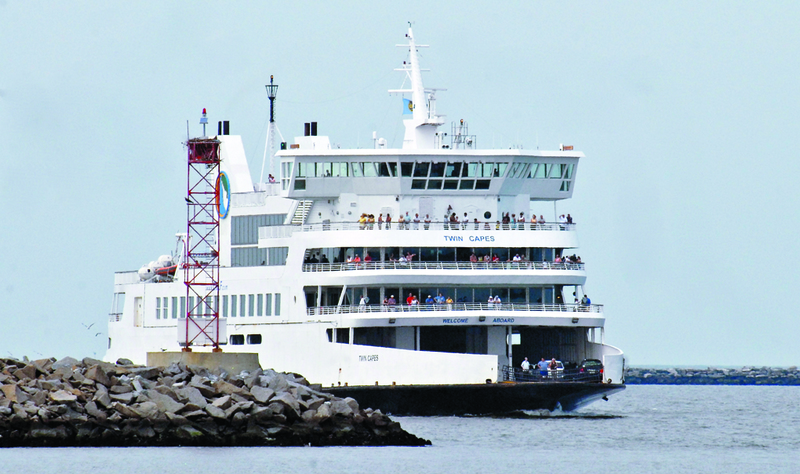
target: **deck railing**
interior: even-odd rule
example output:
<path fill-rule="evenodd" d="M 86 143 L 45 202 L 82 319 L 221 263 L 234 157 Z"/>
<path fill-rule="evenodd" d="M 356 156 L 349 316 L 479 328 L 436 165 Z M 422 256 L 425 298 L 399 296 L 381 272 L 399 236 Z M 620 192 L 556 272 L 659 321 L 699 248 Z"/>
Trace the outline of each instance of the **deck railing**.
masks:
<path fill-rule="evenodd" d="M 303 272 L 367 271 L 382 270 L 561 270 L 584 271 L 584 263 L 523 262 L 422 262 L 374 261 L 362 262 L 342 263 L 307 263 L 303 265 Z"/>
<path fill-rule="evenodd" d="M 557 304 L 500 303 L 487 303 L 456 303 L 408 305 L 402 304 L 393 305 L 373 304 L 312 307 L 307 309 L 307 315 L 321 315 L 369 313 L 409 313 L 444 312 L 456 311 L 463 312 L 511 311 L 516 312 L 538 312 L 603 313 L 603 305 Z"/>
<path fill-rule="evenodd" d="M 548 370 L 546 375 L 542 375 L 539 368 L 534 363 L 527 372 L 518 367 L 502 366 L 498 375 L 498 381 L 531 382 L 601 382 L 603 377 L 602 373 L 598 373 L 592 374 L 575 369 Z"/>
<path fill-rule="evenodd" d="M 282 238 L 289 237 L 296 232 L 353 231 L 353 230 L 370 231 L 448 231 L 491 232 L 520 231 L 574 231 L 576 224 L 546 223 L 542 224 L 522 223 L 505 224 L 493 222 L 480 222 L 476 224 L 472 222 L 456 223 L 438 221 L 427 224 L 423 222 L 418 223 L 408 222 L 402 224 L 395 222 L 388 224 L 349 222 L 341 222 L 319 223 L 299 225 L 271 226 L 259 228 L 259 238 Z"/>

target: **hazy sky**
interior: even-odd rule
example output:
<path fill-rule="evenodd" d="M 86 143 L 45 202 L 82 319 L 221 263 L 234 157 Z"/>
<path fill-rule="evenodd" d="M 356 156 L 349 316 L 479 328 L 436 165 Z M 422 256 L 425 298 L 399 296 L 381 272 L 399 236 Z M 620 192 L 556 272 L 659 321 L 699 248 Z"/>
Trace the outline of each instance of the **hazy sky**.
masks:
<path fill-rule="evenodd" d="M 200 110 L 207 107 L 210 121 L 231 120 L 231 133 L 242 135 L 254 177 L 260 173 L 268 113 L 264 85 L 274 73 L 278 90 L 277 123 L 286 140 L 301 134 L 303 121 L 319 121 L 319 131 L 344 148 L 369 147 L 373 130 L 396 147 L 402 142 L 401 101 L 385 91 L 402 85 L 402 74 L 391 71 L 406 58 L 400 47 L 410 20 L 419 43 L 432 46 L 421 51 L 425 85 L 449 89 L 438 95 L 437 110 L 450 120 L 466 119 L 479 147 L 557 148 L 561 142 L 584 152 L 573 198 L 558 207 L 574 215 L 589 276 L 585 291 L 606 309 L 606 342 L 623 349 L 632 365 L 794 365 L 800 363 L 798 277 L 800 90 L 800 2 L 771 2 L 374 2 L 69 2 L 0 0 L 0 128 L 5 138 L 0 148 L 0 197 L 6 220 L 0 235 L 0 355 L 102 357 L 115 271 L 134 270 L 174 248 L 174 232 L 185 230 L 186 120 L 197 136 Z"/>

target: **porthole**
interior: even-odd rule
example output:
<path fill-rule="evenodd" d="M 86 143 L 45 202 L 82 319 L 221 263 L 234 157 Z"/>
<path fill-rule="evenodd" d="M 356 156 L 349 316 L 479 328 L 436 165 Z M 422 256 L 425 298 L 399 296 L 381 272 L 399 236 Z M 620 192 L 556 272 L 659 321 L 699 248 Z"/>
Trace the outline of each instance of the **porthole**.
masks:
<path fill-rule="evenodd" d="M 484 219 L 490 219 L 492 215 L 491 212 L 487 211 L 484 214 Z"/>

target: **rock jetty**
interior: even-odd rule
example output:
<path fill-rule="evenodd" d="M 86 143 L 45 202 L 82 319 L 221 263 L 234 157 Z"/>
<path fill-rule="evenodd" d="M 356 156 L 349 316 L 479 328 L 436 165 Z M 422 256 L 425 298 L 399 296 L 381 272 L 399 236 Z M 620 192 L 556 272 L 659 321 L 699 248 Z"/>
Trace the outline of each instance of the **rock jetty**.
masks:
<path fill-rule="evenodd" d="M 685 385 L 800 385 L 800 372 L 796 366 L 786 368 L 758 367 L 743 367 L 739 369 L 721 368 L 692 369 L 688 368 L 674 368 L 664 369 L 638 368 L 632 367 L 627 369 L 625 373 L 625 384 L 662 384 Z"/>
<path fill-rule="evenodd" d="M 407 432 L 379 410 L 362 409 L 353 398 L 338 398 L 322 392 L 299 375 L 260 369 L 237 375 L 179 363 L 164 367 L 136 366 L 124 358 L 113 364 L 89 358 L 78 360 L 67 356 L 59 361 L 53 358 L 37 360 L 0 359 L 0 447 L 23 446 L 225 446 L 423 446 L 431 443 Z"/>

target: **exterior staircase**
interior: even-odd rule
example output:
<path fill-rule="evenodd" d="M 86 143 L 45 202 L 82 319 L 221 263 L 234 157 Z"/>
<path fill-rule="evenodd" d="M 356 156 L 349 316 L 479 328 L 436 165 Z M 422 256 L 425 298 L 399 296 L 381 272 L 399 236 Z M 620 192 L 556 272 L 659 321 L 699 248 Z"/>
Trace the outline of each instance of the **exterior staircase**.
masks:
<path fill-rule="evenodd" d="M 310 200 L 302 200 L 298 202 L 298 203 L 294 211 L 291 221 L 291 225 L 303 225 L 314 202 Z"/>

